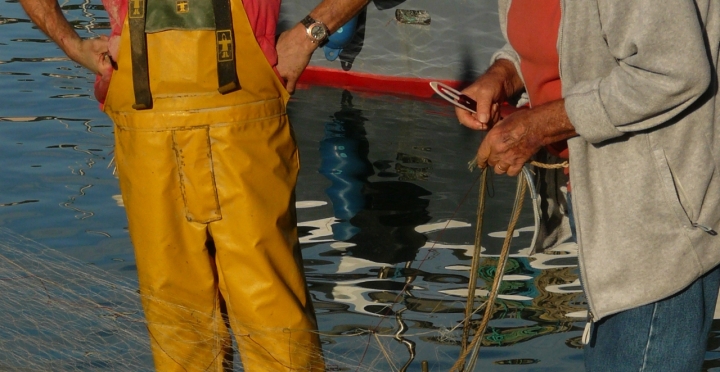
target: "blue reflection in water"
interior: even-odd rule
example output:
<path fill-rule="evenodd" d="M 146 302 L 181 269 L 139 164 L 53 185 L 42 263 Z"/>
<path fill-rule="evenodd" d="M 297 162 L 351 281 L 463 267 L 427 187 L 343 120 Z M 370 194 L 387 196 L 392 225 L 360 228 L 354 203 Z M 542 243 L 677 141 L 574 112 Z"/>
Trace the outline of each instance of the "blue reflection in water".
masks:
<path fill-rule="evenodd" d="M 333 211 L 335 216 L 339 221 L 332 226 L 334 240 L 343 241 L 348 240 L 357 234 L 361 230 L 350 223 L 350 219 L 366 207 L 364 191 L 365 186 L 368 182 L 367 178 L 375 173 L 367 157 L 369 146 L 363 124 L 367 119 L 362 116 L 362 111 L 352 108 L 352 96 L 350 92 L 343 91 L 340 111 L 336 112 L 332 120 L 325 124 L 325 136 L 320 142 L 321 163 L 319 172 L 329 179 L 332 183 L 326 192 L 332 202 Z"/>
<path fill-rule="evenodd" d="M 297 201 L 329 201 L 331 206 L 298 210 L 305 263 L 328 357 L 360 363 L 359 371 L 371 365 L 386 371 L 383 353 L 389 351 L 397 369 L 409 364 L 409 370 L 419 371 L 421 359 L 429 360 L 432 371 L 447 371 L 459 354 L 457 332 L 448 331 L 460 322 L 464 310 L 475 218 L 474 193 L 467 197 L 474 176 L 464 168 L 482 137 L 458 126 L 450 108 L 442 101 L 366 95 L 333 89 L 315 87 L 295 93 L 288 109 L 303 156 Z M 136 274 L 123 209 L 117 205 L 118 187 L 110 166 L 113 142 L 112 126 L 92 97 L 93 75 L 65 58 L 60 51 L 29 24 L 17 1 L 0 2 L 0 170 L 0 225 L 100 268 L 134 279 Z M 576 280 L 576 254 L 571 251 L 556 251 L 530 258 L 522 251 L 529 218 L 522 222 L 497 305 L 485 339 L 479 367 L 484 371 L 535 369 L 576 371 L 582 362 L 577 338 L 584 319 L 570 313 L 581 313 L 585 305 Z M 496 248 L 501 243 L 514 191 L 512 179 L 495 178 L 495 197 L 489 200 L 483 244 L 488 250 L 480 270 L 480 285 L 493 280 Z M 62 6 L 84 38 L 94 35 L 109 25 L 98 1 L 73 1 Z M 392 8 L 403 1 L 375 1 L 376 11 Z M 720 348 L 720 335 L 712 333 L 707 350 Z M 389 340 L 380 350 L 368 330 Z M 706 368 L 719 367 L 717 354 L 708 354 Z M 19 344 L 3 343 L 3 355 L 10 355 Z M 112 369 L 106 365 L 94 364 L 94 369 Z M 326 218 L 334 221 L 323 231 Z M 410 365 L 413 349 L 418 355 Z M 444 226 L 452 218 L 456 224 Z M 40 306 L 32 314 L 43 313 Z"/>
<path fill-rule="evenodd" d="M 351 93 L 345 89 L 342 93 L 340 110 L 334 113 L 333 120 L 325 124 L 325 137 L 320 141 L 321 163 L 319 172 L 332 181 L 331 185 L 326 191 L 332 203 L 335 217 L 340 221 L 332 226 L 334 239 L 356 244 L 347 250 L 354 256 L 375 262 L 392 264 L 414 260 L 418 249 L 426 244 L 427 239 L 424 234 L 418 233 L 415 228 L 431 220 L 427 210 L 430 201 L 422 198 L 431 195 L 429 191 L 413 183 L 398 181 L 368 181 L 368 177 L 375 173 L 372 165 L 368 159 L 369 144 L 363 123 L 367 120 L 360 109 L 353 107 Z M 394 177 L 397 175 L 384 172 L 385 177 Z"/>

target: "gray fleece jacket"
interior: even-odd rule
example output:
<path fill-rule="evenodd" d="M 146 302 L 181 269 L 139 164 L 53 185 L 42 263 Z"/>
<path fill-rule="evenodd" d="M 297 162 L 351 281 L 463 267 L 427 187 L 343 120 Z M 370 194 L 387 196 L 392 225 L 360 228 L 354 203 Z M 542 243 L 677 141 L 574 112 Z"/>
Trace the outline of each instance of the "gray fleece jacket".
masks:
<path fill-rule="evenodd" d="M 591 313 L 596 320 L 615 313 L 663 299 L 678 292 L 720 263 L 720 208 L 720 100 L 718 96 L 718 50 L 720 46 L 720 0 L 588 0 L 582 1 L 562 0 L 562 18 L 557 46 L 560 59 L 560 71 L 566 111 L 579 136 L 569 140 L 572 196 L 578 235 L 580 269 Z M 512 0 L 498 0 L 502 31 L 506 35 L 506 16 Z M 494 56 L 514 61 L 519 72 L 518 55 L 507 45 Z"/>

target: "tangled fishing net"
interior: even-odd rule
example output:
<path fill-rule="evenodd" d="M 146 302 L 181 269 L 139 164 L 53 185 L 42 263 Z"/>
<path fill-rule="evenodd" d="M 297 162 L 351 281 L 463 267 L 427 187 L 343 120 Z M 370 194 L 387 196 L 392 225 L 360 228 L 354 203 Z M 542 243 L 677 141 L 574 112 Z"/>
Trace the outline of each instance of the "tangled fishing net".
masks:
<path fill-rule="evenodd" d="M 0 371 L 76 371 L 99 370 L 126 371 L 152 371 L 153 367 L 149 338 L 136 281 L 113 275 L 94 266 L 79 261 L 4 228 L 0 228 L 0 285 L 4 294 L 0 307 Z M 416 297 L 417 291 L 425 292 L 423 288 L 410 285 L 403 291 L 382 291 L 368 293 L 379 308 L 375 308 L 378 314 L 369 313 L 370 307 L 354 310 L 370 316 L 362 324 L 338 321 L 320 330 L 323 347 L 322 355 L 328 371 L 405 371 L 411 363 L 430 360 L 435 370 L 445 370 L 457 355 L 437 347 L 434 355 L 428 355 L 426 350 L 418 353 L 416 348 L 418 339 L 437 346 L 445 345 L 456 351 L 462 335 L 460 324 L 464 301 L 459 293 L 438 293 L 433 300 L 427 292 Z M 501 336 L 502 328 L 497 328 L 483 343 L 513 344 L 557 330 L 550 329 L 515 331 Z M 332 313 L 347 310 L 341 295 L 354 286 L 345 280 L 337 280 L 337 303 L 316 299 L 316 309 L 319 318 Z M 499 316 L 530 311 L 533 306 L 525 306 L 508 295 Z M 398 277 L 398 283 L 408 284 L 407 274 L 418 275 L 407 267 L 402 274 L 400 269 L 381 270 L 380 279 Z M 548 318 L 561 319 L 567 314 L 567 306 L 562 313 L 543 315 Z M 250 333 L 259 336 L 271 330 L 249 328 Z M 424 313 L 429 318 L 438 318 L 437 327 L 422 319 Z M 511 263 L 510 273 L 526 269 Z M 539 296 L 536 301 L 552 300 L 548 294 Z M 252 362 L 253 355 L 243 355 L 243 362 Z M 235 361 L 240 361 L 236 340 L 235 345 Z M 439 360 L 446 360 L 446 367 L 436 367 Z M 487 258 L 485 267 L 492 267 L 492 258 Z M 573 327 L 570 322 L 565 322 L 565 332 Z M 242 370 L 242 363 L 236 362 L 235 370 Z M 568 292 L 562 301 L 576 295 Z M 197 371 L 204 370 L 204 366 L 198 366 Z"/>

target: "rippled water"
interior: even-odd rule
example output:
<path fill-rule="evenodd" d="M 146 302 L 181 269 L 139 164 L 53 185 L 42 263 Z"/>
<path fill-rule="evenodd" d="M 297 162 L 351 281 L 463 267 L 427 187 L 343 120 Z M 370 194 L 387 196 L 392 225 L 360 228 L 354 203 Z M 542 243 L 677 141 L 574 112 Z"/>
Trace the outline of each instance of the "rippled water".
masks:
<path fill-rule="evenodd" d="M 327 88 L 315 87 L 298 92 L 293 99 L 289 110 L 300 139 L 302 171 L 297 199 L 328 204 L 299 209 L 308 278 L 316 300 L 321 326 L 326 332 L 339 333 L 378 327 L 395 333 L 405 321 L 407 339 L 416 345 L 416 357 L 409 370 L 419 370 L 421 361 L 426 359 L 436 371 L 448 371 L 459 354 L 460 331 L 448 332 L 463 318 L 474 235 L 477 203 L 477 173 L 468 172 L 467 161 L 474 155 L 480 136 L 459 126 L 447 104 L 436 100 L 420 101 L 397 97 L 361 94 Z M 524 254 L 532 236 L 530 211 L 528 205 L 520 220 L 500 297 L 501 304 L 495 312 L 482 349 L 478 370 L 522 370 L 530 367 L 556 371 L 580 369 L 581 356 L 577 341 L 585 319 L 565 315 L 583 311 L 582 296 L 578 294 L 573 246 L 565 246 L 552 254 L 530 259 Z M 485 216 L 483 246 L 486 250 L 479 277 L 485 282 L 492 282 L 498 254 L 504 239 L 515 193 L 515 179 L 494 177 Z M 409 352 L 400 350 L 399 340 L 394 352 L 400 366 L 408 360 Z M 330 216 L 348 221 L 325 227 Z M 411 290 L 401 294 L 407 282 L 412 284 Z M 477 295 L 486 295 L 484 283 Z"/>
<path fill-rule="evenodd" d="M 459 356 L 462 331 L 453 328 L 463 319 L 476 220 L 478 172 L 470 173 L 466 166 L 482 137 L 458 125 L 449 106 L 438 100 L 423 100 L 308 86 L 295 93 L 288 108 L 299 143 L 302 167 L 297 190 L 298 213 L 305 266 L 329 359 L 352 361 L 359 370 L 397 370 L 420 371 L 424 360 L 432 371 L 447 371 Z M 92 95 L 92 75 L 65 58 L 58 48 L 32 27 L 16 1 L 0 1 L 0 226 L 81 262 L 71 268 L 82 272 L 83 264 L 92 265 L 92 274 L 124 277 L 132 285 L 136 272 L 123 208 L 118 204 L 118 186 L 111 169 L 113 128 L 109 119 L 99 111 Z M 575 250 L 571 244 L 531 258 L 526 253 L 532 234 L 532 217 L 527 206 L 520 219 L 498 305 L 483 342 L 477 369 L 485 371 L 576 371 L 582 369 L 582 352 L 578 340 L 584 324 L 584 300 L 578 289 Z M 484 249 L 478 296 L 485 296 L 505 234 L 515 194 L 515 179 L 493 177 L 482 239 Z M 83 36 L 106 32 L 107 19 L 96 2 L 67 2 L 62 6 Z M 4 356 L 19 352 L 16 342 L 0 342 Z M 50 322 L 37 309 L 30 311 L 36 323 Z M 707 369 L 717 365 L 718 354 L 708 353 Z M 373 335 L 381 335 L 388 341 L 379 349 Z M 52 254 L 36 260 L 59 260 Z M 87 369 L 110 369 L 96 363 Z M 714 337 L 709 348 L 716 349 L 718 342 Z M 139 360 L 150 370 L 148 358 Z M 362 331 L 363 336 L 343 337 Z"/>

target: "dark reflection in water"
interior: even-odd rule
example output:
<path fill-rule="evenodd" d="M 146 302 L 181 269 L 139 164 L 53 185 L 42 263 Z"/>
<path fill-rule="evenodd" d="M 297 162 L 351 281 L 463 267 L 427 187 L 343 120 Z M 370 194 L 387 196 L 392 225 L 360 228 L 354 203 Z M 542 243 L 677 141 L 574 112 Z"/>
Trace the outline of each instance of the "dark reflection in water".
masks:
<path fill-rule="evenodd" d="M 319 171 L 333 183 L 326 191 L 332 203 L 334 213 L 339 222 L 332 226 L 334 239 L 356 244 L 347 250 L 354 256 L 375 262 L 392 264 L 414 260 L 418 249 L 427 242 L 426 236 L 417 232 L 415 228 L 431 220 L 427 210 L 430 201 L 422 198 L 431 195 L 429 191 L 412 183 L 399 181 L 387 181 L 369 182 L 368 177 L 375 174 L 373 166 L 368 159 L 369 146 L 364 125 L 367 120 L 361 111 L 353 106 L 351 93 L 346 90 L 342 93 L 341 108 L 325 126 L 325 136 L 320 142 L 320 149 L 322 160 Z M 397 176 L 382 169 L 381 176 Z"/>
<path fill-rule="evenodd" d="M 355 215 L 349 222 L 359 228 L 359 232 L 347 241 L 357 245 L 347 249 L 353 256 L 373 261 L 392 264 L 414 260 L 418 249 L 426 244 L 427 238 L 424 234 L 418 233 L 414 228 L 430 221 L 430 217 L 426 209 L 429 204 L 429 200 L 420 198 L 430 195 L 428 191 L 414 184 L 400 181 L 373 182 L 366 186 L 366 206 Z"/>
<path fill-rule="evenodd" d="M 362 116 L 362 111 L 352 108 L 352 95 L 347 91 L 342 92 L 341 110 L 335 113 L 333 120 L 325 124 L 325 137 L 320 141 L 321 165 L 319 171 L 333 183 L 326 191 L 332 202 L 335 217 L 341 221 L 333 226 L 333 237 L 340 241 L 350 239 L 360 230 L 350 223 L 350 219 L 366 206 L 364 190 L 368 177 L 374 174 L 372 166 L 367 158 L 369 147 L 364 127 L 364 123 L 367 119 Z"/>
<path fill-rule="evenodd" d="M 313 207 L 299 208 L 299 228 L 310 290 L 317 312 L 329 370 L 339 370 L 337 361 L 347 361 L 353 371 L 419 371 L 422 360 L 428 360 L 431 371 L 448 371 L 460 352 L 461 323 L 466 300 L 476 207 L 473 192 L 466 198 L 476 174 L 468 174 L 465 164 L 473 155 L 482 136 L 458 126 L 452 111 L 444 101 L 349 92 L 330 88 L 313 87 L 296 91 L 288 108 L 302 155 L 298 202 L 314 202 Z M 0 78 L 4 104 L 0 119 L 0 165 L 4 175 L 0 180 L 0 225 L 82 259 L 78 274 L 95 265 L 132 279 L 137 276 L 116 180 L 111 172 L 112 126 L 90 96 L 94 76 L 77 66 L 29 24 L 16 0 L 0 2 Z M 526 248 L 529 223 L 523 223 L 513 251 L 483 345 L 477 371 L 547 370 L 572 372 L 582 367 L 581 335 L 586 305 L 577 281 L 576 254 L 571 252 L 548 252 L 546 257 L 529 257 L 519 250 Z M 496 274 L 495 264 L 515 188 L 514 180 L 496 176 L 488 213 L 478 290 L 485 291 Z M 75 20 L 73 26 L 85 37 L 93 37 L 107 28 L 107 19 L 98 2 L 74 1 L 61 5 Z M 111 348 L 112 333 L 90 332 L 49 319 L 43 326 L 61 324 L 60 337 L 87 333 L 98 339 L 99 350 Z M 720 368 L 720 323 L 714 323 L 705 368 Z M 375 0 L 367 12 L 377 12 L 404 4 L 401 0 Z M 44 290 L 35 298 L 34 320 L 46 317 Z M 118 369 L 90 358 L 76 369 Z M 23 348 L 13 340 L 4 344 L 0 359 Z M 43 358 L 31 353 L 20 353 L 19 367 Z M 5 300 L 4 319 L 8 320 L 7 309 L 29 311 L 32 307 L 25 303 L 15 309 Z M 142 347 L 124 353 L 122 359 L 148 349 Z M 474 328 L 483 316 L 476 313 L 469 324 Z M 132 371 L 150 370 L 152 364 L 147 362 Z M 485 292 L 477 294 L 476 307 L 484 301 Z M 458 223 L 457 227 L 444 228 L 448 219 Z M 14 323 L 6 320 L 0 328 Z"/>
<path fill-rule="evenodd" d="M 508 360 L 503 360 L 495 362 L 495 364 L 502 365 L 521 365 L 536 364 L 540 361 L 536 359 L 510 359 Z"/>
<path fill-rule="evenodd" d="M 432 185 L 436 177 L 431 159 L 420 154 L 432 154 L 431 147 L 423 146 L 421 134 L 415 139 L 407 139 L 416 151 L 412 155 L 399 144 L 392 160 L 369 158 L 372 145 L 378 141 L 378 127 L 395 125 L 391 119 L 372 111 L 364 112 L 365 103 L 356 106 L 349 91 L 328 96 L 340 98 L 340 107 L 324 125 L 324 135 L 318 142 L 320 155 L 318 170 L 330 183 L 325 192 L 332 205 L 334 221 L 330 226 L 333 241 L 345 243 L 344 248 L 319 250 L 314 260 L 309 249 L 305 264 L 312 274 L 310 292 L 325 294 L 327 301 L 318 301 L 319 314 L 341 313 L 364 314 L 379 317 L 379 324 L 351 325 L 334 323 L 322 333 L 332 335 L 391 333 L 406 352 L 396 352 L 397 361 L 403 364 L 401 371 L 414 364 L 418 349 L 427 352 L 429 346 L 452 349 L 452 354 L 459 353 L 460 335 L 449 328 L 461 321 L 465 310 L 465 296 L 468 283 L 468 271 L 448 271 L 431 264 L 469 263 L 467 251 L 460 249 L 432 249 L 433 244 L 421 228 L 432 222 L 431 203 L 437 191 L 444 192 L 441 185 L 430 190 L 418 184 Z M 567 315 L 585 308 L 579 292 L 555 293 L 547 291 L 547 286 L 572 283 L 577 277 L 576 273 L 564 268 L 543 270 L 533 267 L 529 257 L 511 257 L 503 274 L 514 279 L 502 281 L 499 301 L 492 314 L 492 321 L 481 343 L 488 347 L 507 347 L 524 344 L 540 337 L 581 331 L 576 319 Z M 490 256 L 482 260 L 479 275 L 481 283 L 491 283 L 495 275 L 497 258 Z M 362 261 L 355 269 L 330 273 L 322 266 L 342 265 L 349 257 Z M 537 364 L 541 360 L 532 358 L 495 359 L 495 365 Z M 318 227 L 301 226 L 300 235 L 307 238 L 317 232 Z M 566 348 L 577 349 L 573 334 L 561 337 Z M 575 265 L 575 259 L 560 255 L 552 258 L 560 264 Z M 480 313 L 470 319 L 470 329 L 476 329 L 481 317 Z M 449 363 L 454 357 L 447 357 L 438 363 Z M 371 143 L 368 127 L 374 132 Z M 349 306 L 338 306 L 338 302 L 346 302 Z M 476 304 L 483 303 L 480 296 Z"/>
<path fill-rule="evenodd" d="M 29 24 L 29 20 L 13 18 L 5 17 L 0 16 L 0 25 L 17 23 L 22 22 L 28 22 Z"/>
<path fill-rule="evenodd" d="M 67 119 L 57 118 L 53 116 L 43 116 L 21 117 L 22 118 L 14 117 L 1 117 L 0 115 L 0 121 L 23 122 L 29 123 L 30 122 L 34 122 L 48 120 L 56 120 L 54 119 L 63 120 L 78 120 L 76 119 Z"/>
<path fill-rule="evenodd" d="M 442 133 L 455 127 L 437 127 L 438 116 L 426 114 L 436 109 L 421 103 L 384 96 L 378 98 L 348 91 L 313 88 L 298 93 L 302 103 L 291 107 L 291 119 L 295 119 L 301 144 L 316 146 L 312 156 L 303 156 L 303 165 L 318 174 L 299 183 L 306 200 L 330 200 L 330 206 L 301 212 L 299 228 L 311 292 L 314 296 L 324 342 L 335 352 L 356 352 L 360 349 L 379 347 L 373 339 L 363 340 L 363 335 L 382 335 L 391 339 L 397 349 L 392 352 L 396 370 L 417 369 L 423 360 L 430 360 L 433 370 L 448 370 L 460 352 L 462 325 L 467 291 L 473 226 L 460 221 L 474 221 L 475 203 L 457 197 L 467 192 L 472 182 L 458 181 L 468 177 L 463 154 L 475 151 L 476 143 L 458 151 L 459 157 L 451 149 L 455 140 Z M 507 265 L 498 303 L 482 344 L 492 350 L 483 353 L 481 365 L 520 364 L 533 360 L 543 366 L 579 353 L 576 338 L 582 331 L 584 315 L 568 315 L 584 311 L 585 303 L 574 282 L 577 278 L 575 255 L 559 250 L 545 257 L 562 266 L 536 265 L 535 259 L 522 254 L 512 257 Z M 482 304 L 488 286 L 496 274 L 497 253 L 483 255 L 479 275 L 480 291 L 474 306 Z M 497 203 L 489 209 L 489 218 L 507 214 L 510 201 L 504 191 L 514 187 L 513 179 L 495 179 L 497 192 L 490 197 Z M 532 344 L 548 338 L 557 340 L 551 356 L 533 349 Z M 505 235 L 501 221 L 495 221 L 486 235 L 492 233 L 491 241 Z M 325 129 L 319 138 L 304 143 L 318 123 Z M 481 312 L 471 317 L 469 327 L 475 330 L 482 317 Z M 339 109 L 332 109 L 317 102 L 338 102 Z M 346 343 L 337 337 L 360 336 L 356 341 Z M 307 184 L 324 185 L 311 193 L 307 192 Z M 444 223 L 449 218 L 460 224 L 448 229 Z M 564 292 L 551 288 L 564 285 Z M 558 370 L 572 370 L 572 364 Z"/>
<path fill-rule="evenodd" d="M 7 207 L 19 205 L 29 203 L 35 203 L 40 201 L 38 200 L 22 200 L 24 201 L 12 202 L 8 203 L 4 203 L 0 204 L 0 207 Z"/>

